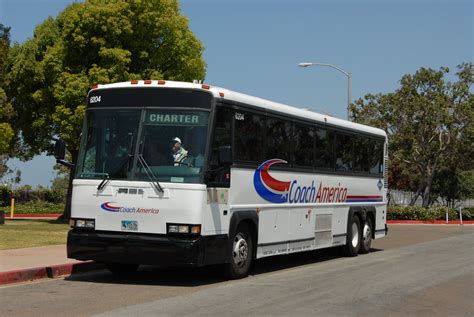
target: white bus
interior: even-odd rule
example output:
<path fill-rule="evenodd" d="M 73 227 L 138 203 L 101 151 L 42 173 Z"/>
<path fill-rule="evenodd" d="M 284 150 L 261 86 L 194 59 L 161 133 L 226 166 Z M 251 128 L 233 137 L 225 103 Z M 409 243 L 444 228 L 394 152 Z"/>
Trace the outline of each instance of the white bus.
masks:
<path fill-rule="evenodd" d="M 340 246 L 348 256 L 369 252 L 372 240 L 386 236 L 387 176 L 384 162 L 387 156 L 386 134 L 382 130 L 216 87 L 200 84 L 158 80 L 135 81 L 95 86 L 88 94 L 88 102 L 72 193 L 71 229 L 68 235 L 67 247 L 68 257 L 105 263 L 112 272 L 132 272 L 141 264 L 200 266 L 220 263 L 225 265 L 230 279 L 247 276 L 252 260 L 270 256 Z M 56 143 L 58 161 L 63 160 L 63 142 Z"/>

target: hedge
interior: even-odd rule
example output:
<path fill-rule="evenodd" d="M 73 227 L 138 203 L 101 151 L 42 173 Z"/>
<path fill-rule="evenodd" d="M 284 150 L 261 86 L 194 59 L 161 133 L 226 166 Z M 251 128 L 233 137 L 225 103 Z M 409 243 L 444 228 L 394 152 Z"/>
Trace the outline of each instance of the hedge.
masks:
<path fill-rule="evenodd" d="M 5 198 L 13 195 L 16 203 L 24 203 L 32 201 L 43 201 L 53 203 L 65 203 L 65 198 L 64 191 L 59 189 L 41 188 L 33 189 L 26 187 L 21 187 L 13 191 L 13 192 L 8 188 L 4 186 L 0 186 L 0 199 L 3 203 Z M 11 204 L 8 200 L 7 205 Z"/>
<path fill-rule="evenodd" d="M 36 200 L 37 201 L 33 201 L 22 203 L 15 203 L 15 214 L 62 214 L 64 210 L 65 204 L 63 203 L 54 203 Z M 3 208 L 7 214 L 10 212 L 10 207 Z"/>
<path fill-rule="evenodd" d="M 417 206 L 389 206 L 387 214 L 387 220 L 425 220 L 429 221 L 436 220 L 446 220 L 446 209 L 448 212 L 448 219 L 452 221 L 459 220 L 459 210 L 451 208 L 443 207 L 437 207 L 425 208 Z M 462 216 L 463 220 L 474 220 L 474 207 L 468 208 L 463 208 L 462 212 Z"/>

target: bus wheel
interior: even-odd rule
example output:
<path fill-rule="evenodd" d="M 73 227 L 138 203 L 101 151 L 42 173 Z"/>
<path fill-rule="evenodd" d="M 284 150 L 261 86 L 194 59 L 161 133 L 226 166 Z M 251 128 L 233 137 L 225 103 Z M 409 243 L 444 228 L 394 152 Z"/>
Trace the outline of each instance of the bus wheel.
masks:
<path fill-rule="evenodd" d="M 239 225 L 233 238 L 233 242 L 231 251 L 230 260 L 227 266 L 227 273 L 229 278 L 233 279 L 237 279 L 242 278 L 247 276 L 248 274 L 252 259 L 253 249 L 253 245 L 251 232 L 249 228 L 246 224 Z"/>
<path fill-rule="evenodd" d="M 137 270 L 139 266 L 138 264 L 134 264 L 114 263 L 107 263 L 106 266 L 109 271 L 117 275 L 124 275 L 131 274 L 137 271 Z"/>
<path fill-rule="evenodd" d="M 362 231 L 362 239 L 360 248 L 359 253 L 364 254 L 365 254 L 369 253 L 371 245 L 372 239 L 372 228 L 373 228 L 371 219 L 369 216 L 364 224 Z"/>
<path fill-rule="evenodd" d="M 356 256 L 359 252 L 360 247 L 361 243 L 360 224 L 359 216 L 353 215 L 347 234 L 346 243 L 344 250 L 345 255 L 351 257 Z"/>

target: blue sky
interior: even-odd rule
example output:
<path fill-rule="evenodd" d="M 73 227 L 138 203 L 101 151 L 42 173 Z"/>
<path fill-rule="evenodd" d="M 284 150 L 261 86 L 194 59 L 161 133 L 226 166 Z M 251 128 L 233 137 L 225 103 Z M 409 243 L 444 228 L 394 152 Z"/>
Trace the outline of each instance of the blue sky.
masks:
<path fill-rule="evenodd" d="M 353 74 L 353 99 L 359 98 L 368 93 L 387 92 L 395 90 L 402 75 L 415 72 L 420 66 L 436 68 L 447 66 L 454 71 L 457 64 L 473 60 L 473 37 L 474 15 L 473 1 L 452 1 L 404 0 L 399 1 L 365 0 L 354 1 L 268 0 L 187 0 L 181 1 L 182 13 L 188 17 L 191 29 L 206 47 L 204 57 L 208 65 L 206 82 L 253 95 L 301 107 L 310 108 L 339 117 L 344 117 L 346 112 L 347 80 L 344 75 L 330 68 L 314 67 L 303 69 L 296 66 L 299 62 L 310 61 L 332 63 Z M 0 0 L 0 22 L 12 27 L 11 34 L 12 40 L 22 43 L 33 34 L 34 27 L 48 16 L 55 16 L 73 1 L 51 0 Z M 49 186 L 54 174 L 52 170 L 54 159 L 43 156 L 25 164 L 12 160 L 11 165 L 22 170 L 24 184 Z"/>

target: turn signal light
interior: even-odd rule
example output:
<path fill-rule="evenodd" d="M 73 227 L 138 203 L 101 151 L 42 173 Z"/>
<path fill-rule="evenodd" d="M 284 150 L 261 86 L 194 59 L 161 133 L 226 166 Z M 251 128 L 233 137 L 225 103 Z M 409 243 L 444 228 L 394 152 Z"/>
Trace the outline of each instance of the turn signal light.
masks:
<path fill-rule="evenodd" d="M 170 234 L 186 234 L 199 235 L 201 232 L 201 225 L 197 225 L 179 224 L 167 224 L 167 233 Z"/>

